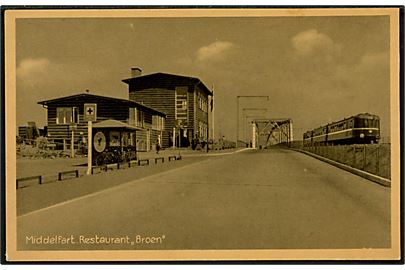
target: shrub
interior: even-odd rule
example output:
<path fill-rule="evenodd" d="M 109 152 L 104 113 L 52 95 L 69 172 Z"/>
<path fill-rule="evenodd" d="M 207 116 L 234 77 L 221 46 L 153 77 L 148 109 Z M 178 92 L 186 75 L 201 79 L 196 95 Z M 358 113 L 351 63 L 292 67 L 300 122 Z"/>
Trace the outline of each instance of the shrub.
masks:
<path fill-rule="evenodd" d="M 17 145 L 19 145 L 23 143 L 24 141 L 24 139 L 22 137 L 18 136 L 17 135 L 16 140 Z"/>
<path fill-rule="evenodd" d="M 37 138 L 36 141 L 36 146 L 40 149 L 46 149 L 48 144 L 48 142 L 47 138 L 46 138 L 42 136 L 41 136 Z"/>

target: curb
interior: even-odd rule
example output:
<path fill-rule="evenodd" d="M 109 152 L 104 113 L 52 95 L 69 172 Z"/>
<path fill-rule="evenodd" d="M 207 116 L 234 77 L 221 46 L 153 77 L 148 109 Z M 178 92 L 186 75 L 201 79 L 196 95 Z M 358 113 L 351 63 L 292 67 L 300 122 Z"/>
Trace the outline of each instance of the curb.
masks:
<path fill-rule="evenodd" d="M 391 187 L 391 183 L 390 179 L 388 179 L 357 169 L 352 167 L 332 160 L 303 150 L 290 148 L 290 149 L 310 156 L 334 166 L 352 173 L 356 175 L 360 176 L 371 181 L 379 184 L 386 187 Z"/>

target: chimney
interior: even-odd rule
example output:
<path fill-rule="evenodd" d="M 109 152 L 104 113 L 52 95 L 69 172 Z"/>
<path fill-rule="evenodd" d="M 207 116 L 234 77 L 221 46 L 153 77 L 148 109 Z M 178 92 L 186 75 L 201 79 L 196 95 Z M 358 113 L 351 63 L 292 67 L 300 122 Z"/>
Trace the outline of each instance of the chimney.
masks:
<path fill-rule="evenodd" d="M 142 75 L 142 71 L 141 69 L 137 67 L 133 67 L 132 69 L 131 67 L 131 77 L 133 78 L 138 77 Z"/>

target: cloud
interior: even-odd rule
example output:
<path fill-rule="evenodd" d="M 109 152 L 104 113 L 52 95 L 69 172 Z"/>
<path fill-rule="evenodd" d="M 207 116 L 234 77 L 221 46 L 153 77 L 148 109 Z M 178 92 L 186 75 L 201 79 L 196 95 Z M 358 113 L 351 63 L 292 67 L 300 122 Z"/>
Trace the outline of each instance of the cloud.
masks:
<path fill-rule="evenodd" d="M 345 110 L 355 112 L 367 112 L 376 114 L 380 116 L 381 130 L 382 136 L 390 136 L 390 58 L 390 52 L 388 50 L 377 52 L 367 52 L 363 54 L 357 62 L 352 65 L 340 65 L 336 67 L 336 71 L 333 79 L 332 84 L 340 88 L 346 97 L 346 101 L 350 100 L 350 102 L 346 102 Z"/>
<path fill-rule="evenodd" d="M 17 77 L 22 78 L 27 78 L 35 76 L 39 74 L 42 74 L 48 71 L 50 67 L 50 62 L 48 59 L 44 58 L 25 58 L 27 59 L 23 59 L 17 67 Z"/>
<path fill-rule="evenodd" d="M 199 61 L 208 61 L 212 60 L 215 61 L 219 61 L 224 59 L 225 55 L 234 45 L 233 43 L 225 41 L 216 41 L 206 46 L 202 47 L 198 49 L 196 59 Z"/>
<path fill-rule="evenodd" d="M 311 29 L 309 30 L 303 31 L 294 36 L 291 41 L 296 53 L 301 56 L 311 56 L 318 53 L 325 54 L 329 56 L 336 52 L 339 52 L 341 48 L 340 44 L 335 43 L 328 35 L 319 32 L 315 29 Z"/>
<path fill-rule="evenodd" d="M 360 68 L 365 69 L 371 67 L 375 68 L 373 67 L 387 68 L 389 65 L 389 51 L 383 51 L 381 52 L 370 52 L 363 55 L 361 59 L 359 64 Z"/>
<path fill-rule="evenodd" d="M 383 51 L 379 52 L 368 52 L 362 55 L 358 62 L 354 65 L 337 65 L 334 77 L 338 80 L 345 81 L 359 81 L 358 84 L 364 84 L 365 81 L 376 80 L 380 78 L 389 76 L 389 51 Z"/>

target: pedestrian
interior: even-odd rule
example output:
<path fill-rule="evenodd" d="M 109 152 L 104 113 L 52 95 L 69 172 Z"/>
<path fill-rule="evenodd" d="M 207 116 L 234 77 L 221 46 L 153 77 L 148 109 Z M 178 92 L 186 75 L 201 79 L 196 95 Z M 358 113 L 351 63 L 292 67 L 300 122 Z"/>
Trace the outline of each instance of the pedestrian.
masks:
<path fill-rule="evenodd" d="M 156 143 L 156 154 L 159 154 L 159 151 L 161 147 L 160 146 L 159 138 Z"/>

